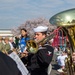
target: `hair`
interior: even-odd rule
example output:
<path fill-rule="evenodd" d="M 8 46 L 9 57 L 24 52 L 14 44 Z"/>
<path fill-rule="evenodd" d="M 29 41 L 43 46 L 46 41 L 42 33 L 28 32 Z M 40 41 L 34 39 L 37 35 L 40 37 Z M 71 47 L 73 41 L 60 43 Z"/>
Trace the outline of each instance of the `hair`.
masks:
<path fill-rule="evenodd" d="M 21 31 L 24 30 L 26 32 L 28 31 L 24 28 L 22 28 Z M 24 37 L 29 37 L 26 33 L 26 36 Z M 23 38 L 22 34 L 21 37 L 22 38 Z"/>
<path fill-rule="evenodd" d="M 67 53 L 67 47 L 63 52 Z"/>
<path fill-rule="evenodd" d="M 43 32 L 40 32 L 44 35 L 47 35 L 47 31 Z"/>
<path fill-rule="evenodd" d="M 24 30 L 26 32 L 28 31 L 24 28 L 22 28 L 21 31 Z"/>
<path fill-rule="evenodd" d="M 46 35 L 47 37 L 47 31 L 43 32 L 42 33 L 41 31 L 42 35 Z"/>

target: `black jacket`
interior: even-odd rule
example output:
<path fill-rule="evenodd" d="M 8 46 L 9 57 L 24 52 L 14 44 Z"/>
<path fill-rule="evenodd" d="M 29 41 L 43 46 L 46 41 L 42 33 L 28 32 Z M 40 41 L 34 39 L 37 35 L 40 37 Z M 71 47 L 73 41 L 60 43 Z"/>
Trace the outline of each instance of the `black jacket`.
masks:
<path fill-rule="evenodd" d="M 52 60 L 54 49 L 52 46 L 48 45 L 44 45 L 43 47 L 39 48 L 38 52 L 35 54 L 29 54 L 28 57 L 28 63 L 27 67 L 31 74 L 32 75 L 47 75 L 47 69 Z"/>
<path fill-rule="evenodd" d="M 14 63 L 16 62 L 12 60 L 14 59 L 12 59 L 8 56 L 4 54 L 1 52 L 0 53 L 0 75 L 22 75 L 18 68 L 17 67 L 16 63 Z"/>

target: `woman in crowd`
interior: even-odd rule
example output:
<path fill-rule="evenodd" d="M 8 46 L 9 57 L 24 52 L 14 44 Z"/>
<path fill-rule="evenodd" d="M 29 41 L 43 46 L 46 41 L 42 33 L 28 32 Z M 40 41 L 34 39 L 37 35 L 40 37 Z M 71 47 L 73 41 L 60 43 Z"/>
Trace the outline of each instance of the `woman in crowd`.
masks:
<path fill-rule="evenodd" d="M 27 30 L 24 28 L 22 28 L 21 31 L 21 36 L 19 46 L 20 46 L 20 50 L 22 53 L 25 49 L 26 45 L 26 41 L 28 41 L 30 39 L 28 35 L 27 34 Z"/>

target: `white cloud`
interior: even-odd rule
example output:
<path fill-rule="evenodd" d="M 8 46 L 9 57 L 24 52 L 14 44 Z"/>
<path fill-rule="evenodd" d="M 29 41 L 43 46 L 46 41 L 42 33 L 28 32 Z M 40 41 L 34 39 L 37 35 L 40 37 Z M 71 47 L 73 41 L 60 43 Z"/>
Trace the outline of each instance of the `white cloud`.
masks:
<path fill-rule="evenodd" d="M 75 7 L 75 0 L 0 0 L 0 26 L 1 24 L 1 23 L 4 25 L 4 23 L 2 23 L 3 22 L 5 22 L 5 24 L 10 24 L 9 25 L 14 23 L 14 25 L 24 22 L 26 20 L 31 19 L 36 17 L 36 18 L 41 16 L 44 17 L 48 18 L 55 14 L 64 10 L 68 10 L 67 9 Z M 9 23 L 7 23 L 7 20 L 9 20 Z"/>

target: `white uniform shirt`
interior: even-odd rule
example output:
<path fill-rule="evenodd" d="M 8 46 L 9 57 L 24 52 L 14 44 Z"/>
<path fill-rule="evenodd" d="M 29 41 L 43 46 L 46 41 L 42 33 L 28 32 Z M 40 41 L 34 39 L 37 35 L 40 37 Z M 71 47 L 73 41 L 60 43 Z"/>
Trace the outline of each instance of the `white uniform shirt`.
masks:
<path fill-rule="evenodd" d="M 65 66 L 65 58 L 68 56 L 66 55 L 61 56 L 63 55 L 61 55 L 57 57 L 57 59 L 58 65 L 63 66 Z"/>

